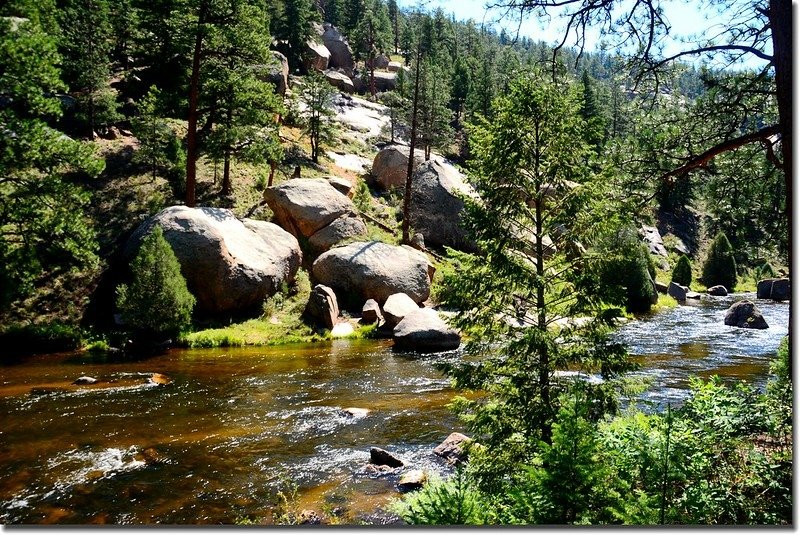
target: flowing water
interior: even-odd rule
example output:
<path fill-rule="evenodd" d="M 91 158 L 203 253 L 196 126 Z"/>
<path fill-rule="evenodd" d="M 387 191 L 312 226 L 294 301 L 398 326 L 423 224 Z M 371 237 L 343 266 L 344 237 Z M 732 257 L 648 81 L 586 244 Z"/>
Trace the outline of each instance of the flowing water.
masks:
<path fill-rule="evenodd" d="M 391 519 L 378 511 L 396 495 L 397 474 L 377 477 L 365 470 L 371 445 L 381 447 L 398 454 L 410 467 L 443 474 L 450 469 L 430 451 L 451 432 L 462 428 L 445 406 L 455 393 L 433 364 L 442 359 L 459 359 L 458 352 L 428 357 L 392 351 L 390 341 L 338 341 L 308 346 L 174 351 L 141 361 L 102 361 L 85 354 L 35 356 L 0 367 L 0 409 L 4 417 L 0 433 L 0 521 L 4 523 L 165 523 L 170 524 L 231 523 L 241 519 L 270 519 L 282 491 L 295 511 L 307 508 L 340 515 L 350 522 L 380 523 Z M 758 302 L 771 328 L 762 332 L 722 326 L 724 311 L 739 295 L 671 309 L 625 325 L 616 336 L 627 342 L 653 385 L 643 399 L 659 403 L 678 401 L 685 395 L 689 376 L 718 373 L 730 379 L 765 383 L 769 361 L 787 329 L 788 305 Z M 75 386 L 71 382 L 84 374 L 101 380 L 95 385 Z M 158 386 L 147 380 L 154 372 L 169 376 L 171 384 Z M 351 407 L 369 409 L 367 415 L 341 411 Z"/>

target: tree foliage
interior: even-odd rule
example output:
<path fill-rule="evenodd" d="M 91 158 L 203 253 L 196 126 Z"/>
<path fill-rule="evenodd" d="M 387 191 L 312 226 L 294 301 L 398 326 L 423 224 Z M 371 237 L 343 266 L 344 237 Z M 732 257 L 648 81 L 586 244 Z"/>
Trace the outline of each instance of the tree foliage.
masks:
<path fill-rule="evenodd" d="M 175 335 L 190 325 L 192 310 L 196 301 L 188 289 L 177 259 L 171 247 L 164 237 L 161 228 L 156 226 L 150 234 L 144 239 L 136 256 L 129 266 L 133 276 L 130 285 L 120 285 L 117 290 L 117 304 L 124 322 L 127 326 L 144 334 L 163 335 Z"/>
<path fill-rule="evenodd" d="M 737 279 L 737 267 L 733 249 L 728 239 L 724 233 L 719 233 L 712 242 L 703 265 L 702 272 L 703 283 L 709 287 L 716 285 L 722 285 L 728 290 L 733 291 L 736 285 Z"/>
<path fill-rule="evenodd" d="M 681 255 L 678 259 L 672 273 L 672 281 L 683 286 L 690 287 L 692 280 L 692 267 L 689 258 L 685 255 Z"/>

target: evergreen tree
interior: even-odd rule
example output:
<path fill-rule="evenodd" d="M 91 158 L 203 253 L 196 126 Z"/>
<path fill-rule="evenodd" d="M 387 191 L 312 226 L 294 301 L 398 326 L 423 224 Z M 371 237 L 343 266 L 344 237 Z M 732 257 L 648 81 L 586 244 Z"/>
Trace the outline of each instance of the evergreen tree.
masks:
<path fill-rule="evenodd" d="M 364 0 L 363 11 L 353 32 L 351 42 L 354 46 L 356 58 L 364 60 L 369 73 L 369 84 L 370 92 L 374 98 L 376 92 L 374 79 L 375 59 L 379 53 L 389 49 L 391 42 L 391 25 L 387 9 L 381 0 Z"/>
<path fill-rule="evenodd" d="M 196 301 L 187 288 L 186 281 L 180 270 L 180 265 L 171 247 L 164 237 L 162 229 L 157 225 L 143 241 L 137 254 L 130 266 L 133 277 L 130 285 L 120 285 L 117 290 L 117 306 L 126 325 L 140 332 L 143 336 L 152 335 L 176 335 L 190 325 L 192 311 Z"/>
<path fill-rule="evenodd" d="M 396 0 L 388 0 L 387 6 L 392 30 L 392 38 L 393 50 L 396 55 L 398 53 L 401 33 L 400 22 L 401 24 L 402 17 Z"/>
<path fill-rule="evenodd" d="M 574 91 L 547 81 L 539 75 L 525 74 L 512 84 L 508 93 L 495 100 L 492 122 L 484 121 L 472 128 L 471 149 L 473 156 L 471 178 L 482 200 L 465 202 L 465 225 L 483 252 L 478 256 L 458 255 L 460 269 L 446 280 L 446 303 L 461 311 L 456 322 L 469 337 L 468 351 L 486 351 L 490 355 L 477 362 L 443 365 L 459 387 L 487 392 L 487 396 L 477 400 L 459 399 L 456 404 L 477 441 L 486 446 L 485 455 L 469 460 L 484 491 L 501 491 L 509 481 L 522 476 L 514 467 L 531 462 L 540 442 L 550 443 L 561 395 L 572 381 L 557 379 L 555 369 L 568 369 L 600 374 L 607 380 L 601 385 L 585 385 L 595 419 L 614 408 L 613 379 L 629 368 L 623 347 L 608 341 L 605 334 L 614 314 L 600 312 L 597 303 L 580 293 L 581 257 L 568 257 L 564 248 L 550 246 L 548 237 L 558 235 L 584 239 L 596 234 L 605 214 L 591 211 L 593 190 L 589 183 L 570 189 L 565 186 L 568 180 L 590 181 L 584 162 L 587 148 L 580 140 L 581 123 Z M 558 324 L 560 318 L 591 315 L 596 319 L 585 324 Z M 554 190 L 562 192 L 557 200 L 547 194 Z"/>
<path fill-rule="evenodd" d="M 453 115 L 448 107 L 450 95 L 448 80 L 440 66 L 435 63 L 430 59 L 425 59 L 420 66 L 415 68 L 422 69 L 420 91 L 421 96 L 419 110 L 420 119 L 417 134 L 419 141 L 419 145 L 424 151 L 425 161 L 429 160 L 432 148 L 445 149 L 452 143 L 452 131 L 450 124 Z"/>
<path fill-rule="evenodd" d="M 672 281 L 683 286 L 690 287 L 692 279 L 692 270 L 689 258 L 685 255 L 681 255 L 676 263 L 672 273 Z"/>
<path fill-rule="evenodd" d="M 344 4 L 344 15 L 341 21 L 341 26 L 339 29 L 346 35 L 350 35 L 355 30 L 358 25 L 358 23 L 364 13 L 364 0 L 343 0 Z"/>
<path fill-rule="evenodd" d="M 314 163 L 318 163 L 322 144 L 332 140 L 334 113 L 332 107 L 333 98 L 336 92 L 323 76 L 316 71 L 306 76 L 300 91 L 300 100 L 305 106 L 304 116 L 305 132 L 310 138 L 312 152 L 311 156 Z"/>
<path fill-rule="evenodd" d="M 319 20 L 319 14 L 311 0 L 284 0 L 284 7 L 275 27 L 275 37 L 280 40 L 285 40 L 287 44 L 287 58 L 292 71 L 301 68 L 306 45 L 311 38 L 314 30 L 313 23 Z M 260 38 L 268 37 L 268 32 Z"/>
<path fill-rule="evenodd" d="M 15 14 L 25 16 L 26 20 L 0 18 L 0 92 L 8 103 L 0 111 L 0 131 L 5 132 L 0 138 L 0 277 L 0 303 L 7 303 L 28 293 L 38 279 L 37 285 L 48 285 L 61 273 L 75 269 L 82 270 L 93 268 L 97 264 L 95 232 L 84 212 L 89 196 L 71 181 L 70 177 L 96 176 L 103 170 L 103 162 L 95 157 L 91 145 L 73 141 L 45 123 L 61 116 L 60 102 L 53 94 L 64 89 L 57 66 L 60 62 L 55 40 L 42 30 L 37 6 L 28 6 Z"/>
<path fill-rule="evenodd" d="M 167 123 L 161 116 L 158 111 L 160 91 L 153 85 L 137 107 L 138 115 L 131 122 L 133 132 L 139 142 L 139 148 L 134 154 L 134 161 L 144 163 L 150 167 L 153 181 L 156 180 L 158 170 L 167 166 L 170 162 L 167 156 L 167 151 L 175 135 Z"/>
<path fill-rule="evenodd" d="M 454 67 L 451 85 L 452 87 L 452 106 L 455 113 L 455 119 L 456 125 L 460 123 L 466 101 L 471 89 L 471 74 L 466 59 L 460 57 L 457 61 Z"/>
<path fill-rule="evenodd" d="M 60 51 L 63 57 L 63 75 L 72 92 L 77 92 L 81 110 L 87 125 L 87 137 L 92 138 L 98 126 L 104 126 L 118 118 L 114 96 L 109 93 L 108 82 L 110 75 L 111 27 L 107 0 L 68 0 L 59 12 L 61 35 Z"/>
<path fill-rule="evenodd" d="M 201 81 L 203 92 L 201 100 L 209 110 L 204 128 L 207 133 L 205 151 L 214 158 L 223 160 L 222 196 L 231 194 L 231 166 L 233 158 L 257 164 L 274 159 L 279 140 L 274 116 L 281 112 L 281 105 L 270 84 L 255 66 L 268 66 L 272 59 L 266 12 L 262 4 L 245 0 L 230 0 L 224 9 L 219 9 L 214 15 L 220 22 L 212 25 L 207 29 L 206 44 L 207 56 Z"/>
<path fill-rule="evenodd" d="M 709 250 L 702 269 L 702 275 L 703 283 L 708 287 L 716 285 L 722 285 L 730 291 L 733 291 L 736 285 L 737 277 L 737 268 L 733 249 L 728 239 L 725 234 L 720 232 L 713 241 Z"/>
<path fill-rule="evenodd" d="M 342 21 L 344 20 L 345 8 L 344 0 L 327 0 L 325 7 L 325 20 L 337 28 L 341 27 Z"/>

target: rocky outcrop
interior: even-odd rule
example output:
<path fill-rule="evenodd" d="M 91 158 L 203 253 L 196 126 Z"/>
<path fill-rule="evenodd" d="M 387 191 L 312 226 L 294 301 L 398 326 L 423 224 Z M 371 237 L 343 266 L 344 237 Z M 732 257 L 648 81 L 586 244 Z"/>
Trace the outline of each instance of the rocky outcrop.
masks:
<path fill-rule="evenodd" d="M 275 86 L 275 93 L 282 96 L 285 95 L 288 85 L 289 66 L 287 57 L 281 53 L 276 51 L 272 51 L 272 54 L 275 61 L 273 65 L 269 65 L 266 79 Z"/>
<path fill-rule="evenodd" d="M 323 44 L 310 41 L 306 45 L 304 60 L 304 66 L 307 71 L 315 70 L 321 72 L 325 71 L 328 67 L 331 55 L 330 51 Z"/>
<path fill-rule="evenodd" d="M 355 192 L 353 183 L 349 180 L 345 178 L 337 177 L 328 177 L 327 179 L 330 184 L 341 193 L 351 199 L 353 198 Z"/>
<path fill-rule="evenodd" d="M 366 224 L 356 214 L 356 209 L 351 200 L 332 185 L 327 179 L 293 179 L 278 185 L 265 189 L 264 198 L 273 212 L 277 223 L 293 235 L 306 240 L 313 255 L 319 254 L 345 239 L 367 235 Z"/>
<path fill-rule="evenodd" d="M 378 152 L 373 160 L 371 177 L 373 181 L 373 185 L 385 190 L 398 187 L 404 187 L 407 175 L 409 152 L 409 147 L 401 145 L 387 145 Z M 415 161 L 414 170 L 423 162 L 422 157 L 415 151 Z"/>
<path fill-rule="evenodd" d="M 394 468 L 404 466 L 404 462 L 391 453 L 381 448 L 375 447 L 371 447 L 370 452 L 370 463 L 376 465 L 385 465 Z"/>
<path fill-rule="evenodd" d="M 671 282 L 668 288 L 667 294 L 672 297 L 679 301 L 685 301 L 687 296 L 688 288 L 674 282 Z"/>
<path fill-rule="evenodd" d="M 365 324 L 372 324 L 377 322 L 379 323 L 383 321 L 383 316 L 379 304 L 373 299 L 368 299 L 364 304 L 362 308 L 362 315 L 361 322 Z"/>
<path fill-rule="evenodd" d="M 333 329 L 337 322 L 339 314 L 338 302 L 334 291 L 329 287 L 319 284 L 313 288 L 306 306 L 305 312 L 311 319 L 329 329 Z"/>
<path fill-rule="evenodd" d="M 650 254 L 660 256 L 666 258 L 668 255 L 667 251 L 663 243 L 662 237 L 657 228 L 651 226 L 643 225 L 640 230 L 640 234 L 648 248 Z"/>
<path fill-rule="evenodd" d="M 396 89 L 397 82 L 396 81 L 396 73 L 390 72 L 382 72 L 376 71 L 374 74 L 374 79 L 375 87 L 377 92 L 381 92 L 392 91 Z"/>
<path fill-rule="evenodd" d="M 727 296 L 728 292 L 726 288 L 722 285 L 717 285 L 711 287 L 707 289 L 707 293 L 712 296 Z"/>
<path fill-rule="evenodd" d="M 375 69 L 387 69 L 390 62 L 390 58 L 384 54 L 378 54 L 374 59 L 373 63 Z"/>
<path fill-rule="evenodd" d="M 724 324 L 726 325 L 744 328 L 759 329 L 767 329 L 768 325 L 760 311 L 750 300 L 743 300 L 735 303 L 727 310 L 724 320 Z"/>
<path fill-rule="evenodd" d="M 351 78 L 344 74 L 334 70 L 329 69 L 324 72 L 324 75 L 329 84 L 343 92 L 351 94 L 355 92 L 355 87 Z"/>
<path fill-rule="evenodd" d="M 466 462 L 468 458 L 468 454 L 465 447 L 472 440 L 462 433 L 454 432 L 449 435 L 446 439 L 433 450 L 434 454 L 443 458 L 451 464 L 456 464 Z"/>
<path fill-rule="evenodd" d="M 463 175 L 453 166 L 444 162 L 432 160 L 420 164 L 414 174 L 412 184 L 412 193 L 409 219 L 412 227 L 423 234 L 428 245 L 445 246 L 469 252 L 476 252 L 476 246 L 462 226 L 462 219 L 464 204 L 462 196 L 476 198 L 477 194 L 464 180 Z"/>
<path fill-rule="evenodd" d="M 315 279 L 319 282 L 335 289 L 341 300 L 343 293 L 362 300 L 373 299 L 382 304 L 390 295 L 400 292 L 405 293 L 417 303 L 423 302 L 430 295 L 430 284 L 433 274 L 433 268 L 430 264 L 426 255 L 410 247 L 389 245 L 381 242 L 355 242 L 344 246 L 336 247 L 322 254 L 313 263 L 312 272 Z"/>
<path fill-rule="evenodd" d="M 209 207 L 191 208 L 184 206 L 173 206 L 163 210 L 140 225 L 128 241 L 123 254 L 129 260 L 135 256 L 144 237 L 157 225 L 161 227 L 179 262 L 189 289 L 196 298 L 198 311 L 211 314 L 228 313 L 246 310 L 260 306 L 264 299 L 278 291 L 283 284 L 292 282 L 301 263 L 302 255 L 297 239 L 276 225 L 268 222 L 236 218 L 230 210 Z"/>
<path fill-rule="evenodd" d="M 757 299 L 771 299 L 775 301 L 791 300 L 791 292 L 790 279 L 786 278 L 782 278 L 780 279 L 766 279 L 758 281 L 757 286 Z"/>
<path fill-rule="evenodd" d="M 401 70 L 402 66 L 403 65 L 399 62 L 391 61 L 387 64 L 387 67 L 386 67 L 389 72 L 397 72 Z"/>
<path fill-rule="evenodd" d="M 352 76 L 355 64 L 353 57 L 353 53 L 348 43 L 336 27 L 326 23 L 323 25 L 324 31 L 322 38 L 323 43 L 330 53 L 329 67 L 338 68 L 343 70 L 348 76 Z"/>
<path fill-rule="evenodd" d="M 459 347 L 461 339 L 460 334 L 446 323 L 435 310 L 424 308 L 408 313 L 394 328 L 393 335 L 395 346 L 399 349 L 406 349 L 423 352 L 433 352 L 453 350 Z"/>
<path fill-rule="evenodd" d="M 420 309 L 417 303 L 404 293 L 396 293 L 389 296 L 386 300 L 383 306 L 383 315 L 387 328 L 393 328 L 399 323 L 408 315 Z"/>

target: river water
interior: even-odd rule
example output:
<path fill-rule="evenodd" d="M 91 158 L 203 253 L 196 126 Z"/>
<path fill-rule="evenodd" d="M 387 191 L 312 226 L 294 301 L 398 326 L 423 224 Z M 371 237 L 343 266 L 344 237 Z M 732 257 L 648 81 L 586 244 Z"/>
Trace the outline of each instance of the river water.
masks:
<path fill-rule="evenodd" d="M 102 361 L 85 354 L 40 355 L 0 367 L 0 410 L 4 416 L 0 437 L 0 523 L 215 524 L 247 519 L 270 522 L 279 491 L 291 496 L 291 507 L 338 515 L 348 522 L 380 523 L 390 518 L 378 510 L 396 496 L 397 475 L 376 477 L 365 470 L 371 445 L 394 451 L 410 467 L 444 474 L 449 468 L 430 450 L 461 425 L 445 406 L 455 393 L 434 365 L 438 360 L 459 358 L 458 352 L 425 357 L 392 351 L 390 341 L 338 341 L 310 346 L 171 351 L 165 355 L 133 362 Z M 746 380 L 762 385 L 767 379 L 769 361 L 787 330 L 788 304 L 758 302 L 771 328 L 754 332 L 722 326 L 723 313 L 732 301 L 748 296 L 738 295 L 726 298 L 707 298 L 695 305 L 666 310 L 624 325 L 616 335 L 627 344 L 642 366 L 639 374 L 652 380 L 652 387 L 641 399 L 657 406 L 682 400 L 690 376 L 719 374 L 730 380 Z M 75 386 L 71 382 L 83 374 L 101 379 L 97 385 Z M 154 372 L 167 375 L 172 383 L 158 386 L 146 381 Z M 342 408 L 368 408 L 368 414 L 348 415 Z"/>

